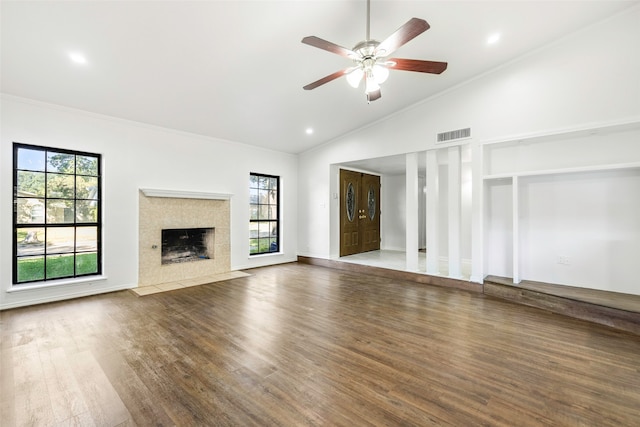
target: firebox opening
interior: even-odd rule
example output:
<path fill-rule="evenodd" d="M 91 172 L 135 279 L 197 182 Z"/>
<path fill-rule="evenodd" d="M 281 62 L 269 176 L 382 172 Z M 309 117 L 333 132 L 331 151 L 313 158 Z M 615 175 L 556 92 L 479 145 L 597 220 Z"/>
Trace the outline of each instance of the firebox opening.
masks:
<path fill-rule="evenodd" d="M 214 257 L 214 228 L 185 228 L 181 229 L 162 229 L 162 246 L 161 261 L 162 265 L 169 264 L 196 261 L 210 259 Z"/>

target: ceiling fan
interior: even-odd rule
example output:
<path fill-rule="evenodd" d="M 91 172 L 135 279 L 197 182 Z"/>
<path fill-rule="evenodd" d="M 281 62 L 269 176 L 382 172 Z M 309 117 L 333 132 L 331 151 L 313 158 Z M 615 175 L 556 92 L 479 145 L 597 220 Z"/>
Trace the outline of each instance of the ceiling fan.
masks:
<path fill-rule="evenodd" d="M 387 58 L 397 49 L 431 27 L 424 19 L 412 18 L 382 42 L 370 38 L 370 0 L 367 0 L 367 15 L 366 38 L 355 45 L 351 50 L 314 36 L 307 36 L 302 39 L 302 43 L 328 51 L 353 60 L 354 65 L 324 77 L 303 87 L 306 90 L 311 90 L 345 75 L 350 85 L 355 88 L 359 87 L 361 81 L 365 81 L 365 92 L 368 102 L 375 101 L 381 97 L 380 86 L 387 78 L 390 69 L 427 73 L 439 74 L 446 70 L 447 63 L 443 62 L 396 58 Z"/>

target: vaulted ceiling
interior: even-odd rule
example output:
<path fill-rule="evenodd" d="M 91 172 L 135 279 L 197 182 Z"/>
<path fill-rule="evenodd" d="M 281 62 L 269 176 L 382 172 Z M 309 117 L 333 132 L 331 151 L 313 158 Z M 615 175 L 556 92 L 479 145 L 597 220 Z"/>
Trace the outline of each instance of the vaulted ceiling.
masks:
<path fill-rule="evenodd" d="M 423 1 L 371 0 L 371 37 L 381 41 L 412 17 L 426 19 L 432 28 L 399 49 L 393 56 L 449 62 L 449 67 L 441 76 L 394 70 L 382 87 L 382 98 L 368 105 L 362 89 L 352 89 L 343 77 L 309 92 L 302 89 L 304 85 L 352 64 L 348 59 L 302 44 L 300 39 L 311 34 L 349 48 L 365 38 L 366 1 L 299 0 L 281 1 L 1 1 L 1 89 L 3 93 L 197 134 L 293 153 L 301 152 L 408 107 L 634 5 L 639 1 L 600 0 L 596 1 Z M 487 44 L 487 38 L 497 32 L 502 36 L 497 43 Z M 84 56 L 85 64 L 72 61 L 69 55 L 74 53 Z"/>

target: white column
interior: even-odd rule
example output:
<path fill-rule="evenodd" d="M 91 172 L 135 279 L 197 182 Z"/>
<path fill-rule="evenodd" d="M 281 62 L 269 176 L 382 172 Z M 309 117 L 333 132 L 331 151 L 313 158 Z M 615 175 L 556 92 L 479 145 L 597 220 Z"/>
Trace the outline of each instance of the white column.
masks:
<path fill-rule="evenodd" d="M 472 222 L 471 226 L 472 244 L 472 267 L 470 281 L 478 283 L 482 283 L 484 279 L 484 260 L 483 256 L 484 250 L 484 211 L 483 146 L 479 142 L 472 144 Z"/>
<path fill-rule="evenodd" d="M 419 246 L 418 207 L 418 153 L 408 153 L 406 156 L 406 267 L 407 271 L 418 271 L 418 266 Z"/>
<path fill-rule="evenodd" d="M 426 152 L 426 274 L 439 275 L 439 255 L 438 232 L 438 216 L 439 194 L 438 165 L 437 154 L 437 150 L 430 150 Z"/>
<path fill-rule="evenodd" d="M 448 147 L 448 255 L 449 277 L 461 278 L 461 233 L 460 229 L 461 223 L 461 163 L 460 146 Z"/>
<path fill-rule="evenodd" d="M 512 180 L 512 222 L 513 230 L 512 234 L 513 238 L 513 280 L 514 284 L 520 283 L 519 260 L 519 184 L 518 177 L 514 176 Z"/>

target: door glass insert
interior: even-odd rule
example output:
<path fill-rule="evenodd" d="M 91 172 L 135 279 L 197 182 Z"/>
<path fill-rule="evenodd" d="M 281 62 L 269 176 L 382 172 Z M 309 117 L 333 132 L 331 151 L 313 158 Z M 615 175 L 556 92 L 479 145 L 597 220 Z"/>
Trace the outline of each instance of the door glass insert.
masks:
<path fill-rule="evenodd" d="M 346 194 L 346 211 L 349 222 L 353 222 L 355 215 L 355 190 L 353 184 L 349 183 L 347 187 Z"/>
<path fill-rule="evenodd" d="M 376 210 L 376 199 L 374 187 L 370 186 L 368 192 L 368 207 L 369 219 L 372 220 L 374 219 Z"/>

